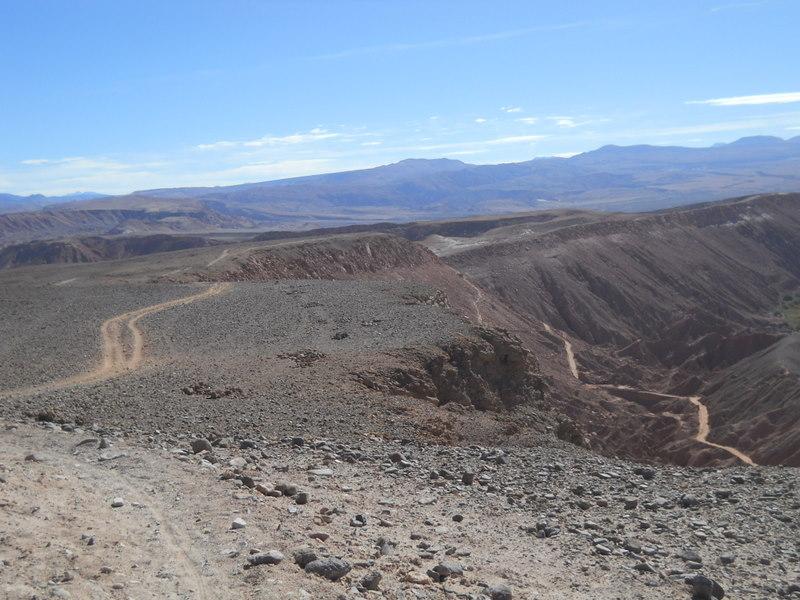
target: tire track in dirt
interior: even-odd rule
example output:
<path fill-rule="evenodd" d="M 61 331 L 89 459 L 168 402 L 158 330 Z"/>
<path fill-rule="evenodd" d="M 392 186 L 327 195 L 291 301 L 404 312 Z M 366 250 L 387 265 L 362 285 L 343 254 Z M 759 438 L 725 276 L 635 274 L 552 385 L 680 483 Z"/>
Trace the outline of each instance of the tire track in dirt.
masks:
<path fill-rule="evenodd" d="M 226 292 L 232 287 L 232 283 L 217 283 L 195 294 L 120 314 L 104 321 L 100 328 L 102 343 L 101 363 L 92 370 L 44 384 L 4 391 L 0 391 L 0 398 L 42 392 L 47 392 L 78 385 L 83 385 L 111 379 L 140 367 L 144 358 L 144 336 L 138 324 L 141 319 L 153 314 L 215 296 Z M 126 357 L 124 333 L 126 328 L 131 337 L 131 353 Z"/>

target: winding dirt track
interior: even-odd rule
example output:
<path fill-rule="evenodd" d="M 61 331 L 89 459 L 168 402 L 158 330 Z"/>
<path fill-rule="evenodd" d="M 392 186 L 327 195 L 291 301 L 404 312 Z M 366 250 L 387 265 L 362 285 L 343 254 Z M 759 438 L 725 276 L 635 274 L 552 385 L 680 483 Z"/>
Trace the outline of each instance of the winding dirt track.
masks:
<path fill-rule="evenodd" d="M 726 451 L 736 458 L 749 465 L 757 465 L 750 456 L 733 447 L 717 444 L 706 439 L 710 433 L 709 414 L 707 407 L 702 403 L 702 396 L 681 396 L 643 390 L 637 390 L 628 386 L 620 386 L 609 384 L 584 384 L 591 388 L 619 389 L 626 389 L 660 397 L 686 400 L 690 402 L 698 409 L 698 429 L 694 439 L 698 442 L 710 447 Z M 544 322 L 540 322 L 547 333 L 559 337 L 564 345 L 568 365 L 570 372 L 575 379 L 582 383 L 577 363 L 572 345 L 565 334 Z M 479 324 L 484 322 L 481 314 L 479 305 L 485 298 L 483 291 L 469 280 L 465 280 L 476 292 L 473 301 Z M 675 418 L 675 414 L 666 415 Z"/>
<path fill-rule="evenodd" d="M 102 340 L 102 357 L 99 365 L 89 371 L 43 384 L 0 392 L 0 398 L 5 397 L 57 390 L 73 386 L 94 383 L 114 378 L 126 372 L 140 368 L 144 358 L 144 336 L 138 325 L 139 321 L 145 317 L 172 308 L 188 304 L 224 293 L 231 288 L 232 283 L 217 283 L 195 294 L 120 314 L 103 322 L 100 329 Z M 130 336 L 130 353 L 126 355 L 125 334 L 126 329 Z"/>
<path fill-rule="evenodd" d="M 683 396 L 654 392 L 647 390 L 637 390 L 628 386 L 620 386 L 608 384 L 593 385 L 588 383 L 589 387 L 613 389 L 626 389 L 640 392 L 659 397 L 688 400 L 698 409 L 698 430 L 694 438 L 698 442 L 711 447 L 723 450 L 750 466 L 756 464 L 750 456 L 733 447 L 717 444 L 707 440 L 710 430 L 708 409 L 702 402 L 702 396 Z M 562 332 L 554 331 L 552 327 L 547 324 L 543 323 L 545 330 L 560 337 L 564 345 L 571 373 L 580 382 L 580 378 L 572 345 Z"/>

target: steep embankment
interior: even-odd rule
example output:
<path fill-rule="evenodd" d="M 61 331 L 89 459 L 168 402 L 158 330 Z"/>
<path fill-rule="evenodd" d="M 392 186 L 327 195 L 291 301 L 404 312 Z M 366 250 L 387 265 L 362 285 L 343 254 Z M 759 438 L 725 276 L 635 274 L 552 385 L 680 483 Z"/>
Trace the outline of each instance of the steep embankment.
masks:
<path fill-rule="evenodd" d="M 85 263 L 116 259 L 214 245 L 219 243 L 209 239 L 197 236 L 175 236 L 163 234 L 149 236 L 106 238 L 97 236 L 76 238 L 64 240 L 34 241 L 0 248 L 0 269 L 43 264 Z"/>
<path fill-rule="evenodd" d="M 739 362 L 734 367 L 715 374 L 702 391 L 710 410 L 714 438 L 754 451 L 756 460 L 764 464 L 780 464 L 800 466 L 800 370 L 800 334 L 792 334 L 766 349 Z"/>
<path fill-rule="evenodd" d="M 752 352 L 768 347 L 783 330 L 781 321 L 772 314 L 782 294 L 800 286 L 800 195 L 778 195 L 669 212 L 571 226 L 540 234 L 534 228 L 510 241 L 478 245 L 445 258 L 449 264 L 466 273 L 519 312 L 556 326 L 592 346 L 614 347 L 614 356 L 586 354 L 588 361 L 601 378 L 628 373 L 628 379 L 614 382 L 636 384 L 640 378 L 651 376 L 636 365 L 693 372 L 728 366 Z"/>
<path fill-rule="evenodd" d="M 800 288 L 800 195 L 785 194 L 754 197 L 650 214 L 608 218 L 544 231 L 531 224 L 506 228 L 503 236 L 487 233 L 479 239 L 454 240 L 446 262 L 465 273 L 480 287 L 524 318 L 549 323 L 566 332 L 575 343 L 583 378 L 590 383 L 611 383 L 687 396 L 695 395 L 709 378 L 730 379 L 754 353 L 769 353 L 788 331 L 775 310 L 782 295 Z M 783 462 L 798 450 L 797 440 L 782 430 L 763 426 L 763 418 L 775 424 L 774 411 L 781 409 L 780 422 L 795 423 L 800 415 L 800 402 L 784 395 L 780 401 L 752 385 L 727 387 L 724 396 L 711 394 L 708 400 L 711 428 L 708 441 L 745 448 L 760 462 Z M 627 442 L 593 417 L 589 401 L 581 417 L 588 427 L 602 432 L 609 449 L 630 452 Z M 639 446 L 656 445 L 661 441 L 652 436 L 638 440 Z M 635 418 L 618 422 L 625 429 L 637 427 Z M 671 444 L 669 454 L 677 457 L 687 450 Z M 753 368 L 753 372 L 764 373 L 764 364 Z M 750 441 L 737 443 L 740 436 Z"/>

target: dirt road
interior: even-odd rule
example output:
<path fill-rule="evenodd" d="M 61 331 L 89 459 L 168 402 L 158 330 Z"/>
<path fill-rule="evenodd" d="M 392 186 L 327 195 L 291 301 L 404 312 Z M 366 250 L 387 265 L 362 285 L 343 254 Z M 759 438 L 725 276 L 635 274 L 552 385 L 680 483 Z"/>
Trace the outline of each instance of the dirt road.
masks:
<path fill-rule="evenodd" d="M 694 438 L 698 442 L 711 447 L 723 450 L 750 466 L 756 464 L 750 456 L 733 447 L 717 444 L 707 439 L 710 432 L 709 413 L 700 396 L 681 396 L 661 393 L 648 390 L 637 390 L 628 386 L 620 386 L 608 384 L 588 385 L 591 387 L 613 389 L 631 390 L 665 398 L 680 399 L 690 401 L 698 410 L 698 430 Z M 579 373 L 572 345 L 563 333 L 554 329 L 546 323 L 542 323 L 546 331 L 561 338 L 564 345 L 570 371 L 574 378 L 580 381 Z"/>
<path fill-rule="evenodd" d="M 77 385 L 93 383 L 113 378 L 140 367 L 144 358 L 144 336 L 138 325 L 140 320 L 155 313 L 215 296 L 228 291 L 232 284 L 228 283 L 218 283 L 199 292 L 188 296 L 127 312 L 109 319 L 102 323 L 100 330 L 102 339 L 102 353 L 100 363 L 89 371 L 36 386 L 0 391 L 0 398 L 56 390 Z M 126 355 L 125 330 L 130 336 L 130 353 Z"/>
<path fill-rule="evenodd" d="M 726 451 L 741 460 L 747 464 L 752 465 L 756 464 L 750 457 L 737 449 L 729 446 L 721 445 L 708 441 L 707 437 L 710 431 L 709 422 L 709 415 L 707 407 L 702 403 L 700 395 L 687 398 L 698 408 L 698 415 L 699 423 L 698 432 L 695 438 L 698 442 Z"/>
<path fill-rule="evenodd" d="M 220 255 L 216 258 L 209 262 L 206 266 L 209 267 L 213 266 L 213 265 L 222 260 L 229 254 L 229 249 L 224 249 Z"/>

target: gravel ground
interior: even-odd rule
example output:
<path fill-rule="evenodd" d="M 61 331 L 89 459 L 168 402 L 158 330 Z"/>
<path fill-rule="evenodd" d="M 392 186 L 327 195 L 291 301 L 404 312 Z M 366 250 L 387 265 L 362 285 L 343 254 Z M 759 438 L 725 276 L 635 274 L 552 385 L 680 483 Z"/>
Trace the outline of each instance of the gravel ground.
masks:
<path fill-rule="evenodd" d="M 444 434 L 469 440 L 503 435 L 513 417 L 440 409 L 429 401 L 371 391 L 355 380 L 354 373 L 395 367 L 414 360 L 412 353 L 429 351 L 439 345 L 470 334 L 470 326 L 450 310 L 432 303 L 431 287 L 401 282 L 358 281 L 284 281 L 276 283 L 236 283 L 223 294 L 147 316 L 138 323 L 145 338 L 145 361 L 142 368 L 108 380 L 44 392 L 17 394 L 0 399 L 0 414 L 11 416 L 54 410 L 61 417 L 149 431 L 160 430 L 179 432 L 190 429 L 232 434 L 276 432 L 358 434 L 362 426 L 379 435 L 437 436 Z M 130 260 L 118 265 L 88 265 L 63 272 L 54 269 L 34 283 L 19 270 L 4 285 L 2 329 L 10 343 L 2 345 L 1 392 L 77 374 L 100 362 L 100 324 L 112 315 L 195 293 L 203 285 L 153 282 L 150 276 L 125 282 L 111 276 L 121 269 L 131 272 Z M 202 384 L 202 393 L 186 394 L 184 389 Z"/>
<path fill-rule="evenodd" d="M 356 445 L 331 439 L 273 438 L 199 440 L 191 435 L 132 436 L 113 431 L 44 423 L 37 425 L 5 423 L 0 442 L 6 450 L 0 463 L 0 531 L 0 587 L 8 598 L 59 597 L 100 598 L 150 597 L 193 598 L 445 599 L 689 599 L 693 588 L 684 582 L 701 574 L 718 583 L 730 598 L 765 599 L 799 594 L 800 550 L 797 532 L 799 503 L 796 470 L 772 468 L 697 470 L 673 467 L 648 467 L 600 458 L 579 450 L 464 448 L 384 441 L 366 434 Z M 343 577 L 333 582 L 297 565 L 295 557 L 301 548 L 321 559 L 343 560 Z M 365 581 L 377 581 L 377 590 L 364 589 Z M 278 562 L 250 567 L 250 560 Z M 100 438 L 109 447 L 97 450 Z"/>
<path fill-rule="evenodd" d="M 0 390 L 42 383 L 80 372 L 96 361 L 100 353 L 101 339 L 99 333 L 100 324 L 112 316 L 141 307 L 173 299 L 192 292 L 193 287 L 176 285 L 119 284 L 113 285 L 77 280 L 65 285 L 57 286 L 50 282 L 16 284 L 11 282 L 0 282 L 0 379 Z"/>

